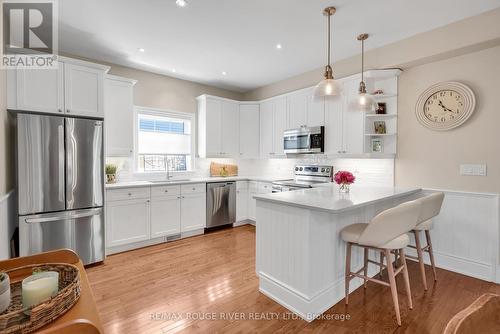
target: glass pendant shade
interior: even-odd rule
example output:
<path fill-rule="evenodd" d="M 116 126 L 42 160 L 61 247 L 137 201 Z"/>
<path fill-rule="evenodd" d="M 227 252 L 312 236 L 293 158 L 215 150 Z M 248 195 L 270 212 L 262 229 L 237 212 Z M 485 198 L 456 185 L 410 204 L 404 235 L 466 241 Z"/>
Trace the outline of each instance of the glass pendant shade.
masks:
<path fill-rule="evenodd" d="M 371 94 L 363 93 L 359 93 L 356 97 L 351 105 L 351 109 L 354 111 L 358 111 L 370 113 L 375 113 L 376 110 L 378 106 L 376 99 Z"/>
<path fill-rule="evenodd" d="M 339 83 L 335 80 L 333 79 L 324 79 L 324 80 L 317 84 L 314 91 L 314 98 L 332 97 L 339 96 L 341 92 L 341 87 Z"/>

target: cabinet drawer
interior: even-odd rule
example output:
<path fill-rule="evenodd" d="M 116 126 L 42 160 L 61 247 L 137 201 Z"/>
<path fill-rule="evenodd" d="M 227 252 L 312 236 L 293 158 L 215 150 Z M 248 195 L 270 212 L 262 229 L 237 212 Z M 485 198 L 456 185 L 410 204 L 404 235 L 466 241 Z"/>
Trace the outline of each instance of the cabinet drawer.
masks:
<path fill-rule="evenodd" d="M 155 186 L 151 188 L 151 194 L 152 198 L 170 196 L 180 195 L 181 188 L 180 185 L 167 185 L 165 186 Z"/>
<path fill-rule="evenodd" d="M 136 188 L 131 188 L 113 189 L 107 190 L 107 201 L 116 201 L 132 199 L 144 199 L 150 197 L 150 187 L 138 187 Z"/>
<path fill-rule="evenodd" d="M 236 184 L 236 189 L 248 189 L 249 185 L 249 182 L 247 181 L 237 181 Z"/>
<path fill-rule="evenodd" d="M 270 183 L 261 183 L 263 182 L 259 183 L 259 192 L 264 193 L 272 192 L 272 184 Z"/>
<path fill-rule="evenodd" d="M 198 184 L 185 184 L 181 185 L 181 192 L 184 196 L 184 194 L 197 193 L 205 193 L 206 191 L 206 184 L 204 183 L 200 183 Z"/>

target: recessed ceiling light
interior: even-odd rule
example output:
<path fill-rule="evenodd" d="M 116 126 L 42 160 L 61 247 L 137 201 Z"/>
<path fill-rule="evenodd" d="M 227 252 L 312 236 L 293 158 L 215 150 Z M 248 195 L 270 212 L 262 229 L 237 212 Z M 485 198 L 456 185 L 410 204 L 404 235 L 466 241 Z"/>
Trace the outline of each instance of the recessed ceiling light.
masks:
<path fill-rule="evenodd" d="M 145 50 L 144 48 L 138 48 L 138 51 L 142 53 L 146 51 Z"/>
<path fill-rule="evenodd" d="M 180 7 L 185 7 L 187 5 L 187 1 L 185 0 L 176 0 L 176 5 Z"/>
<path fill-rule="evenodd" d="M 228 75 L 227 74 L 227 72 L 223 71 L 222 74 L 224 76 Z"/>
<path fill-rule="evenodd" d="M 278 43 L 277 45 L 276 43 L 276 49 L 282 49 L 282 45 Z"/>
<path fill-rule="evenodd" d="M 171 72 L 176 73 L 176 69 L 175 68 L 171 70 L 173 71 Z"/>

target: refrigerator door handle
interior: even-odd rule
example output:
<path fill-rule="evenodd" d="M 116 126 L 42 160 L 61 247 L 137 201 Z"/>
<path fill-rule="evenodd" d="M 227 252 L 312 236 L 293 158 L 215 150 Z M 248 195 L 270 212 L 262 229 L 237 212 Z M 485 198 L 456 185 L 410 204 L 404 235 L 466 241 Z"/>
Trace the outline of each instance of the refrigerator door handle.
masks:
<path fill-rule="evenodd" d="M 71 219 L 75 219 L 93 216 L 100 213 L 100 209 L 95 209 L 91 210 L 75 213 L 68 215 L 64 215 L 51 217 L 39 218 L 29 218 L 24 221 L 29 224 L 42 223 L 59 221 Z"/>
<path fill-rule="evenodd" d="M 65 191 L 64 185 L 65 179 L 64 181 L 65 175 L 65 158 L 64 137 L 65 137 L 64 130 L 64 125 L 59 125 L 58 128 L 58 139 L 59 161 L 59 176 L 58 174 L 59 182 L 59 201 L 64 201 Z"/>

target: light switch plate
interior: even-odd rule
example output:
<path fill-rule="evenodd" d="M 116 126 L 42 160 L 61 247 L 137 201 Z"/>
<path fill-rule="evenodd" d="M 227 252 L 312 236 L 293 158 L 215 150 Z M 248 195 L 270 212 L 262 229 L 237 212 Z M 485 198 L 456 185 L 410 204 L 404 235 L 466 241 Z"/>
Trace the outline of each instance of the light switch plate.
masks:
<path fill-rule="evenodd" d="M 460 175 L 465 176 L 486 176 L 487 174 L 487 166 L 484 164 L 464 164 L 460 165 Z"/>

